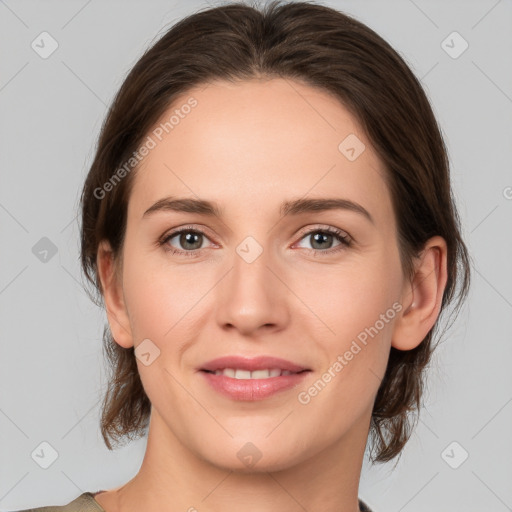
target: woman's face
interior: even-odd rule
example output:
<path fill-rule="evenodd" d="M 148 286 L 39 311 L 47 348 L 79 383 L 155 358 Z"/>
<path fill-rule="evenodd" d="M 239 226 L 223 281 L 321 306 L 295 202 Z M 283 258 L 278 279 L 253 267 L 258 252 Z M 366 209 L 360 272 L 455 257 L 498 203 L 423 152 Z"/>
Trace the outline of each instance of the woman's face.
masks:
<path fill-rule="evenodd" d="M 334 453 L 347 449 L 347 440 L 366 439 L 373 403 L 386 367 L 395 322 L 406 296 L 397 243 L 396 222 L 382 164 L 354 118 L 338 101 L 325 92 L 294 81 L 277 79 L 233 84 L 218 82 L 192 90 L 173 104 L 148 136 L 148 152 L 136 174 L 128 209 L 128 221 L 123 255 L 122 290 L 128 323 L 115 341 L 124 346 L 144 344 L 136 350 L 139 373 L 153 408 L 152 415 L 163 430 L 202 459 L 222 467 L 243 468 L 249 454 L 262 470 L 285 468 L 329 449 Z M 225 356 L 281 358 L 309 371 L 287 377 L 271 377 L 274 386 L 286 381 L 288 387 L 276 391 L 261 379 L 239 380 L 202 371 L 209 361 Z M 164 199 L 186 199 L 188 208 L 149 208 Z M 208 214 L 207 208 L 191 208 L 192 202 L 209 202 L 218 209 L 217 215 Z M 320 201 L 346 200 L 345 207 L 322 208 Z M 264 362 L 265 367 L 279 369 L 279 362 Z M 172 236 L 178 228 L 186 232 Z"/>

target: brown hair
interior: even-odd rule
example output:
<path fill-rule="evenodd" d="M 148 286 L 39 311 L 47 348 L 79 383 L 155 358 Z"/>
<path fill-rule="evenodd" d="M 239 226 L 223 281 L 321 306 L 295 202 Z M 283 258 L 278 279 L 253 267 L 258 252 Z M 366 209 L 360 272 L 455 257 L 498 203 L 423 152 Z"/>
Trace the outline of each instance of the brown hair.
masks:
<path fill-rule="evenodd" d="M 86 278 L 94 285 L 100 302 L 103 295 L 95 263 L 99 242 L 105 239 L 110 243 L 116 261 L 121 260 L 129 197 L 135 171 L 129 173 L 105 194 L 103 186 L 132 155 L 149 131 L 177 97 L 194 87 L 217 79 L 235 81 L 262 77 L 298 80 L 333 94 L 358 120 L 385 166 L 398 228 L 398 240 L 404 275 L 412 277 L 413 261 L 429 238 L 438 234 L 446 240 L 448 252 L 448 278 L 442 301 L 442 312 L 458 298 L 452 313 L 457 312 L 468 291 L 470 280 L 469 256 L 461 236 L 459 218 L 451 191 L 447 150 L 429 102 L 419 82 L 402 58 L 378 35 L 362 23 L 336 10 L 310 2 L 290 2 L 273 1 L 260 9 L 239 2 L 200 11 L 181 20 L 162 36 L 137 62 L 118 91 L 102 127 L 95 156 L 82 191 L 81 262 Z M 374 463 L 388 461 L 399 454 L 410 436 L 414 423 L 410 413 L 419 412 L 424 385 L 424 370 L 433 352 L 432 340 L 440 319 L 424 339 L 414 350 L 401 351 L 392 347 L 386 371 L 374 403 L 370 431 Z M 104 349 L 109 362 L 110 374 L 102 409 L 101 432 L 108 449 L 113 449 L 109 439 L 118 442 L 124 437 L 135 439 L 143 435 L 148 424 L 151 405 L 140 380 L 133 348 L 125 349 L 114 342 L 107 322 L 103 332 Z"/>

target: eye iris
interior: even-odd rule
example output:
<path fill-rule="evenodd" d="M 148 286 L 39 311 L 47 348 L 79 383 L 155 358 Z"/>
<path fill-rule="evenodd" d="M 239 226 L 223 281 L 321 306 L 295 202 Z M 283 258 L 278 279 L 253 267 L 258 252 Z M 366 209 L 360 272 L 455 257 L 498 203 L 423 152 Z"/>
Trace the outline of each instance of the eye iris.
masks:
<path fill-rule="evenodd" d="M 185 232 L 187 233 L 182 233 L 180 236 L 180 244 L 185 248 L 191 249 L 191 250 L 200 248 L 201 246 L 201 242 L 200 237 L 203 236 L 199 233 Z M 188 242 L 195 246 L 191 247 L 187 247 Z M 195 243 L 194 241 L 195 238 Z M 199 239 L 199 244 L 198 242 Z"/>
<path fill-rule="evenodd" d="M 326 237 L 330 237 L 334 236 L 326 233 L 316 233 L 313 235 L 314 242 L 312 245 L 313 248 L 325 248 L 325 246 L 315 247 L 316 242 L 320 242 L 324 241 L 325 243 L 325 239 Z"/>

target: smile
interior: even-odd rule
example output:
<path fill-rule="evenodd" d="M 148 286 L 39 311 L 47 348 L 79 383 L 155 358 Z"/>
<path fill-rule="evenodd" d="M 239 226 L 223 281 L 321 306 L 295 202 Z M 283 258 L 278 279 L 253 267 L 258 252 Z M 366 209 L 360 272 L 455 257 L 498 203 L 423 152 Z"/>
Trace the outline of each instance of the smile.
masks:
<path fill-rule="evenodd" d="M 288 370 L 282 370 L 278 368 L 268 369 L 264 369 L 252 371 L 241 369 L 226 368 L 222 369 L 219 369 L 214 372 L 209 370 L 208 373 L 213 373 L 216 375 L 222 375 L 224 376 L 242 380 L 253 379 L 266 379 L 275 377 L 291 375 L 293 373 L 301 373 L 299 372 L 292 372 Z"/>

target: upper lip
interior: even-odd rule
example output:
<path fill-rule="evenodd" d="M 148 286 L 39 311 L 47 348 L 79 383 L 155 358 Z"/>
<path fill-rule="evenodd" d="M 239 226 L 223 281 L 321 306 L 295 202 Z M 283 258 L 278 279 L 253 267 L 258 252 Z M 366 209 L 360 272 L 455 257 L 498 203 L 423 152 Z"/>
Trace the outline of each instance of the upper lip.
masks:
<path fill-rule="evenodd" d="M 217 358 L 210 361 L 201 366 L 200 370 L 214 371 L 229 368 L 246 370 L 251 371 L 277 368 L 283 370 L 287 370 L 294 373 L 297 373 L 308 369 L 308 368 L 280 358 L 268 356 L 247 357 L 231 355 Z"/>

